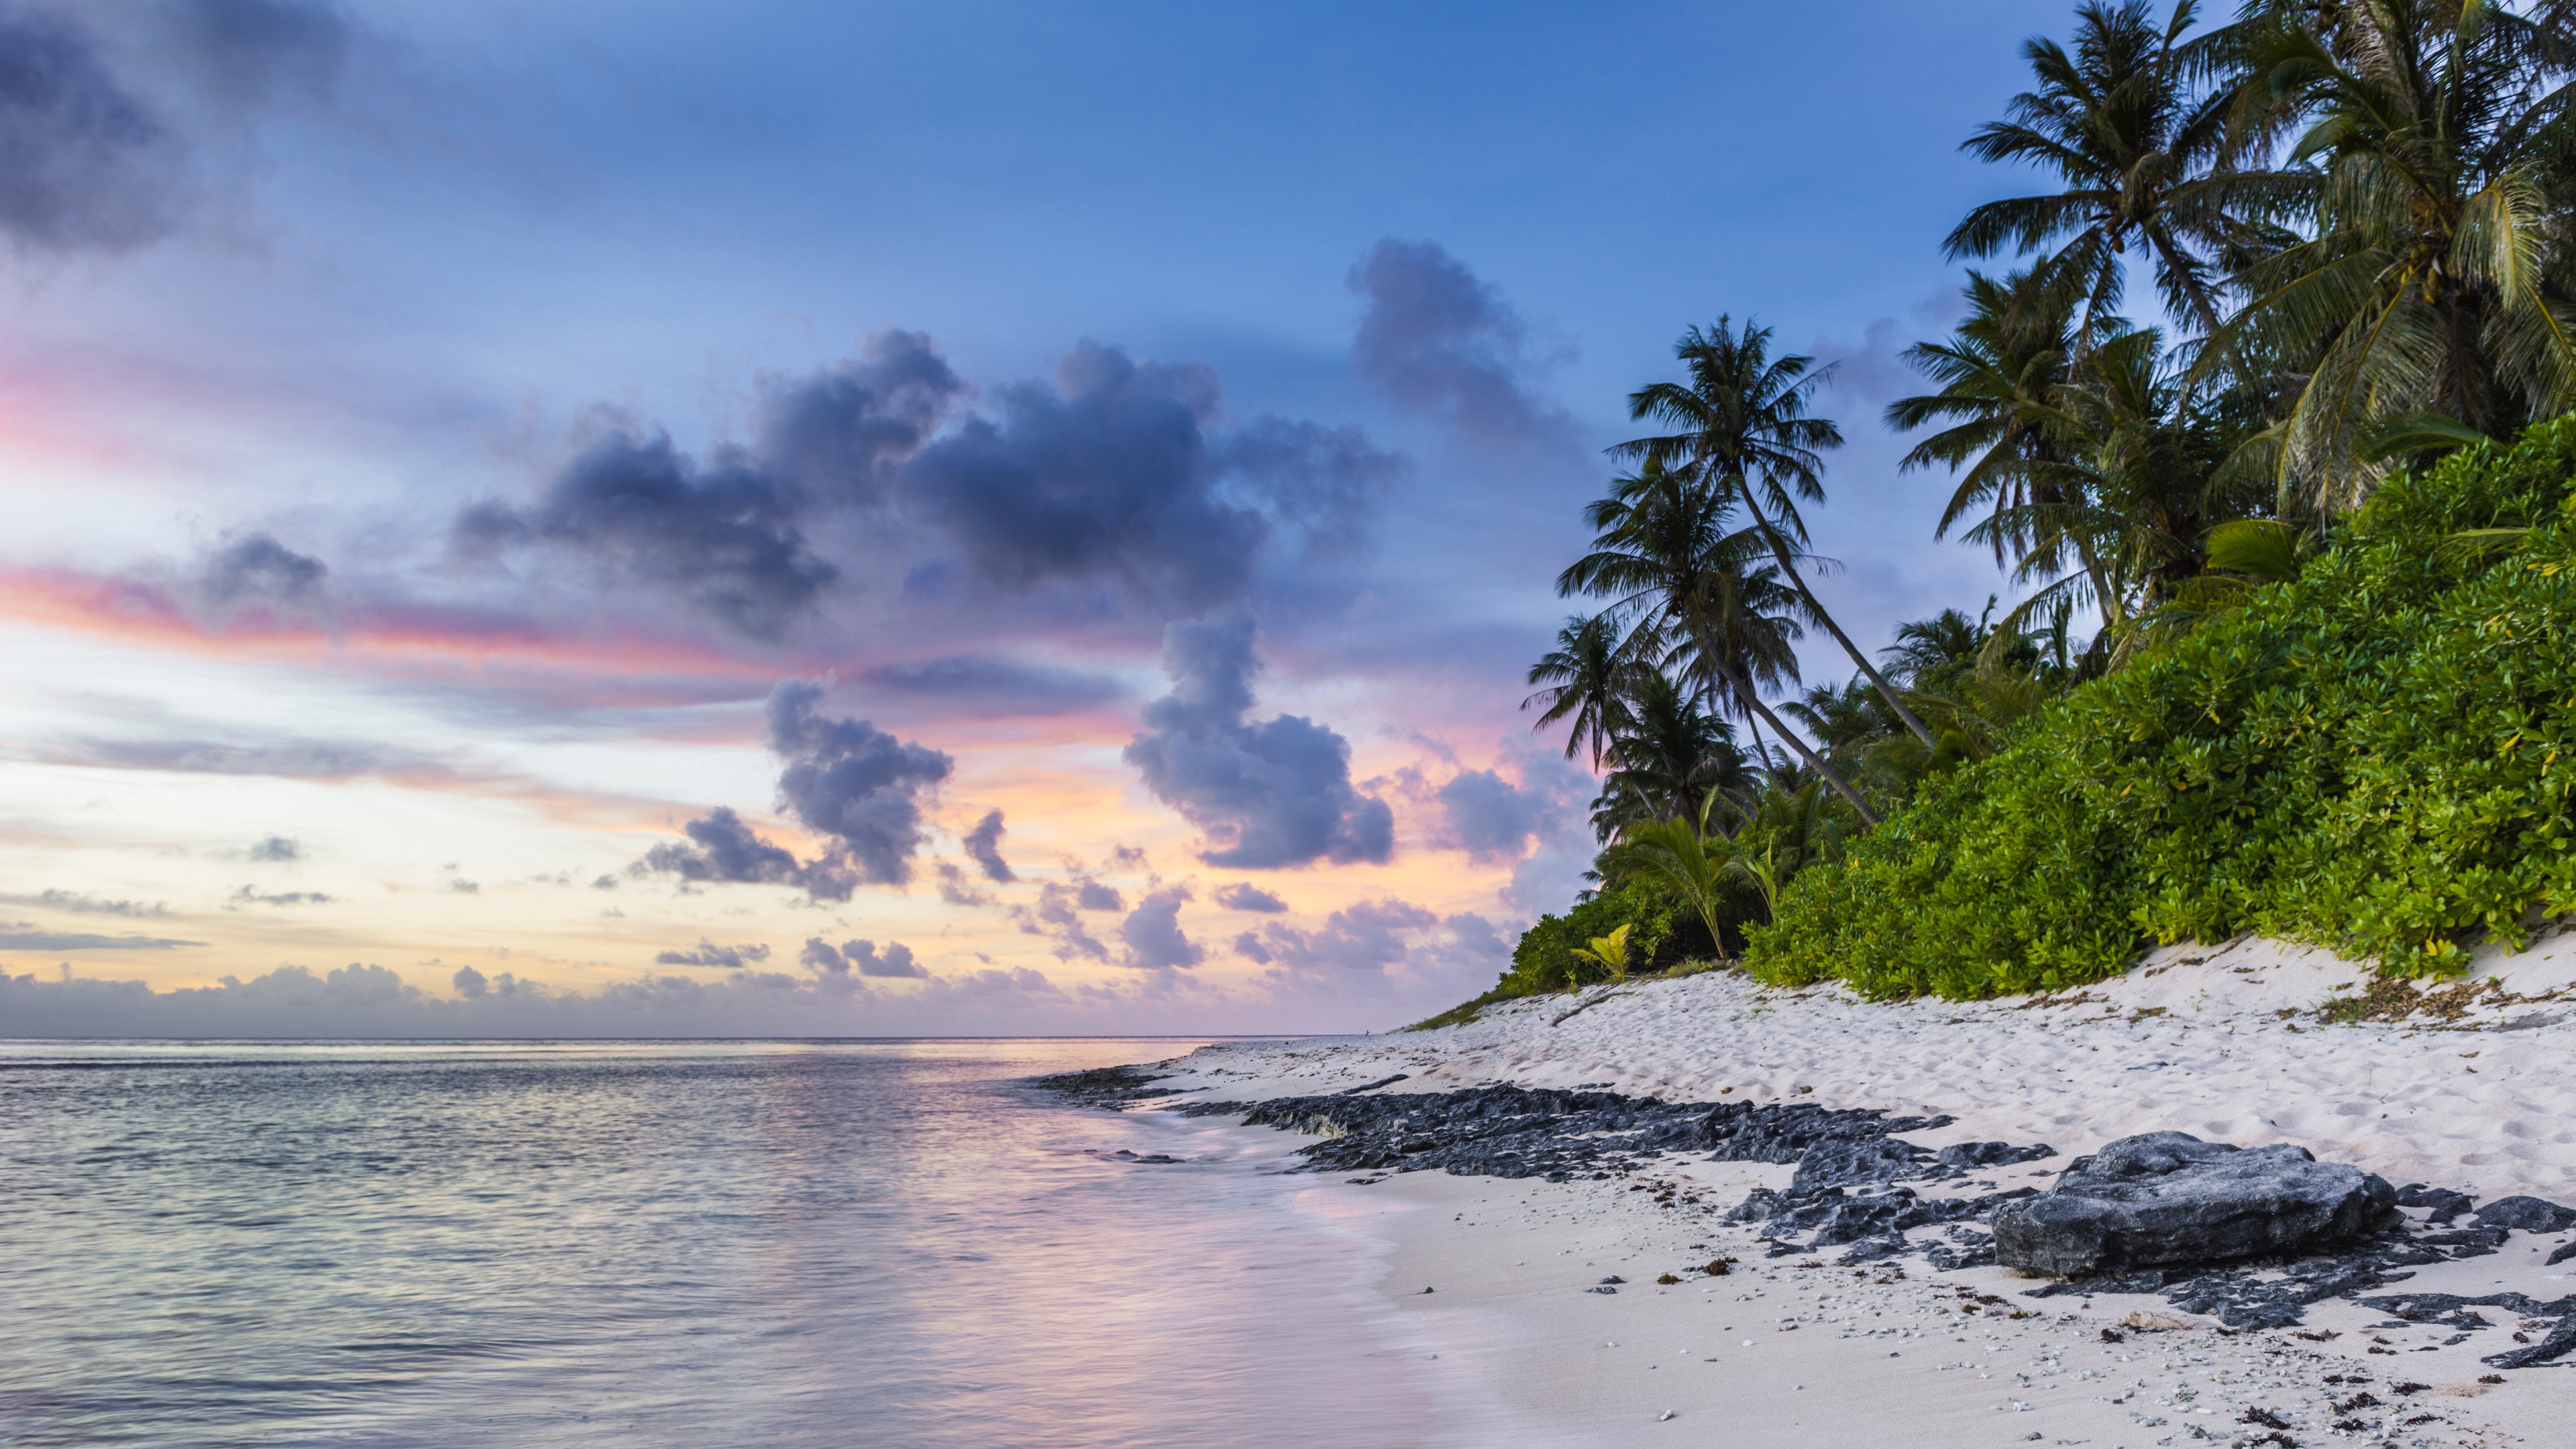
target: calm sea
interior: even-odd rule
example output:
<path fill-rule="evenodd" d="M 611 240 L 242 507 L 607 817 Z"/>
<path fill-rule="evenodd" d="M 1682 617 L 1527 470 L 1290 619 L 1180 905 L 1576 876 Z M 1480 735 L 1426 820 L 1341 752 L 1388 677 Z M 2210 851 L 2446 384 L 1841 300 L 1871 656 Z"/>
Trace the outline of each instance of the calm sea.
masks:
<path fill-rule="evenodd" d="M 1409 1354 L 1387 1342 L 1367 1291 L 1375 1249 L 1296 1205 L 1297 1183 L 1264 1172 L 1272 1145 L 1207 1123 L 1069 1109 L 1016 1084 L 1029 1074 L 1172 1057 L 1196 1042 L 985 1040 L 851 1043 L 0 1044 L 0 1442 L 29 1445 L 1420 1445 L 1441 1439 Z M 1105 1155 L 1121 1150 L 1186 1158 L 1180 1166 L 1138 1166 Z"/>

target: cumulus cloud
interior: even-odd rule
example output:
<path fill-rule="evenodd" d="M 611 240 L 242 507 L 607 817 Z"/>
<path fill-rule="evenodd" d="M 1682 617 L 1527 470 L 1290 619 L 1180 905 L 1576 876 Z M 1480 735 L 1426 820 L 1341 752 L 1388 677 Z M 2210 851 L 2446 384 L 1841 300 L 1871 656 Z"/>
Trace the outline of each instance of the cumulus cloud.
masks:
<path fill-rule="evenodd" d="M 0 230 L 21 248 L 59 252 L 127 249 L 159 238 L 173 226 L 180 179 L 181 151 L 169 127 L 107 67 L 96 36 L 69 17 L 46 9 L 12 4 L 0 9 Z"/>
<path fill-rule="evenodd" d="M 1138 364 L 1120 351 L 1085 341 L 1061 361 L 1054 387 L 1024 382 L 997 390 L 997 417 L 977 416 L 919 453 L 904 469 L 902 489 L 915 510 L 938 523 L 971 569 L 986 581 L 1017 588 L 1052 581 L 1115 578 L 1139 604 L 1166 614 L 1190 614 L 1241 595 L 1269 526 L 1258 510 L 1233 506 L 1217 497 L 1204 429 L 1222 401 L 1214 375 L 1202 365 Z"/>
<path fill-rule="evenodd" d="M 1522 442 L 1561 429 L 1562 416 L 1541 403 L 1527 388 L 1526 328 L 1502 296 L 1439 245 L 1386 237 L 1353 265 L 1346 280 L 1350 290 L 1367 300 L 1353 341 L 1353 356 L 1360 373 L 1400 407 L 1436 415 L 1469 437 L 1492 443 Z"/>
<path fill-rule="evenodd" d="M 903 743 L 863 719 L 827 719 L 816 710 L 824 690 L 813 682 L 789 680 L 774 688 L 766 709 L 770 748 L 787 763 L 777 786 L 782 803 L 804 825 L 834 839 L 834 853 L 868 882 L 897 885 L 910 880 L 912 857 L 923 842 L 920 797 L 946 779 L 954 765 L 948 754 L 913 743 Z"/>
<path fill-rule="evenodd" d="M 1509 782 L 1492 770 L 1464 771 L 1437 789 L 1435 797 L 1443 811 L 1443 838 L 1479 862 L 1518 860 L 1523 854 L 1530 839 L 1543 833 L 1556 815 L 1558 801 L 1545 790 L 1524 789 Z"/>
<path fill-rule="evenodd" d="M 997 808 L 990 811 L 960 840 L 968 856 L 976 862 L 989 880 L 1002 883 L 1014 882 L 1017 877 L 1000 853 L 1000 841 L 1005 832 L 1003 812 Z"/>
<path fill-rule="evenodd" d="M 1215 903 L 1227 909 L 1269 914 L 1286 912 L 1289 908 L 1286 902 L 1278 896 L 1246 882 L 1233 882 L 1219 888 L 1214 895 Z"/>
<path fill-rule="evenodd" d="M 1140 970 L 1159 970 L 1195 967 L 1205 959 L 1205 949 L 1186 936 L 1178 920 L 1180 907 L 1193 897 L 1186 885 L 1169 887 L 1147 894 L 1121 924 L 1120 932 L 1126 948 L 1120 964 Z"/>
<path fill-rule="evenodd" d="M 1069 960 L 1076 954 L 1099 960 L 1108 960 L 1108 947 L 1090 934 L 1077 912 L 1083 909 L 1098 911 L 1119 909 L 1122 903 L 1114 890 L 1085 881 L 1078 886 L 1050 881 L 1041 886 L 1038 905 L 1013 907 L 1011 913 L 1023 933 L 1051 938 L 1057 958 Z"/>
<path fill-rule="evenodd" d="M 1441 918 L 1419 907 L 1392 897 L 1331 912 L 1324 926 L 1310 933 L 1278 922 L 1267 923 L 1259 933 L 1242 932 L 1235 941 L 1237 953 L 1260 964 L 1276 964 L 1291 970 L 1381 974 L 1405 958 L 1407 948 L 1402 936 L 1436 927 Z"/>
<path fill-rule="evenodd" d="M 629 868 L 632 875 L 670 874 L 690 883 L 762 883 L 786 885 L 802 889 L 815 899 L 847 900 L 857 884 L 854 874 L 828 859 L 801 861 L 790 851 L 758 836 L 731 808 L 719 806 L 706 817 L 686 823 L 682 828 L 691 844 L 666 843 L 653 846 L 642 859 Z"/>
<path fill-rule="evenodd" d="M 756 444 L 720 446 L 702 460 L 677 449 L 667 433 L 630 424 L 612 425 L 525 507 L 491 499 L 466 506 L 451 526 L 451 544 L 464 559 L 495 560 L 519 546 L 544 545 L 587 557 L 612 573 L 667 590 L 743 634 L 774 639 L 809 612 L 841 570 L 811 547 L 804 525 L 813 509 L 871 505 L 934 427 L 959 383 L 926 336 L 890 331 L 871 339 L 861 360 L 843 362 L 800 380 L 767 379 Z"/>
<path fill-rule="evenodd" d="M 945 903 L 961 906 L 982 906 L 992 904 L 994 895 L 969 885 L 962 870 L 954 864 L 944 861 L 934 864 L 934 872 L 938 880 L 938 893 Z"/>
<path fill-rule="evenodd" d="M 451 977 L 451 987 L 460 998 L 471 999 L 480 998 L 487 994 L 489 983 L 485 975 L 470 965 L 458 967 Z"/>
<path fill-rule="evenodd" d="M 1215 448 L 1216 465 L 1266 505 L 1270 518 L 1298 530 L 1309 561 L 1328 560 L 1357 551 L 1377 499 L 1410 472 L 1410 461 L 1401 454 L 1380 450 L 1357 426 L 1330 427 L 1310 421 L 1264 416 L 1222 438 Z"/>
<path fill-rule="evenodd" d="M 200 594 L 210 605 L 229 606 L 254 601 L 288 605 L 306 604 L 317 594 L 329 569 L 320 559 L 290 549 L 268 534 L 256 532 L 231 538 L 209 554 L 200 566 L 197 583 Z"/>
<path fill-rule="evenodd" d="M 256 842 L 247 849 L 246 858 L 254 862 L 285 863 L 303 859 L 304 853 L 299 842 L 293 838 L 271 835 Z"/>
<path fill-rule="evenodd" d="M 881 954 L 872 940 L 853 939 L 837 947 L 818 938 L 809 938 L 800 954 L 800 962 L 819 977 L 829 980 L 855 977 L 928 979 L 932 974 L 917 961 L 912 950 L 901 942 L 888 942 Z"/>
<path fill-rule="evenodd" d="M 197 941 L 149 937 L 133 934 L 115 936 L 45 930 L 30 922 L 0 923 L 0 949 L 48 952 L 104 950 L 164 950 L 202 946 L 207 943 Z"/>
<path fill-rule="evenodd" d="M 1171 624 L 1166 631 L 1162 665 L 1172 681 L 1171 694 L 1146 706 L 1141 730 L 1123 752 L 1154 795 L 1196 825 L 1214 847 L 1199 856 L 1207 864 L 1244 870 L 1304 865 L 1318 860 L 1386 862 L 1393 851 L 1392 811 L 1382 800 L 1360 794 L 1350 781 L 1347 743 L 1337 733 L 1302 716 L 1282 715 L 1257 725 L 1245 719 L 1254 702 L 1249 681 L 1258 669 L 1250 614 L 1238 612 L 1209 622 Z"/>
<path fill-rule="evenodd" d="M 684 950 L 666 950 L 656 954 L 655 963 L 660 965 L 687 966 L 742 970 L 767 959 L 772 951 L 764 943 L 749 943 L 732 947 L 721 947 L 702 937 L 696 947 Z"/>

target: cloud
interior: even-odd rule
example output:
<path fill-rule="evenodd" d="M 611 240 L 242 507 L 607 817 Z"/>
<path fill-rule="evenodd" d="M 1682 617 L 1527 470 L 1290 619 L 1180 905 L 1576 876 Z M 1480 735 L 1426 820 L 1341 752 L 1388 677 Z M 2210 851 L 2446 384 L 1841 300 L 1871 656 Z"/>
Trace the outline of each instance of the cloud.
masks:
<path fill-rule="evenodd" d="M 1116 580 L 1135 604 L 1166 616 L 1192 614 L 1242 595 L 1269 527 L 1261 513 L 1220 500 L 1203 428 L 1220 406 L 1217 380 L 1203 365 L 1138 364 L 1122 352 L 1085 341 L 1062 359 L 1054 387 L 1025 382 L 997 390 L 998 418 L 977 417 L 922 450 L 904 469 L 901 491 L 914 509 L 939 525 L 971 571 L 990 583 L 1017 589 L 1054 581 Z"/>
<path fill-rule="evenodd" d="M 1434 242 L 1405 242 L 1387 236 L 1353 265 L 1345 281 L 1367 304 L 1353 340 L 1353 356 L 1359 372 L 1399 407 L 1436 415 L 1470 438 L 1496 444 L 1522 442 L 1562 431 L 1563 415 L 1539 402 L 1526 388 L 1525 327 L 1501 294 Z"/>
<path fill-rule="evenodd" d="M 60 252 L 128 249 L 159 238 L 174 226 L 181 157 L 174 135 L 107 69 L 94 36 L 65 15 L 12 5 L 0 9 L 0 230 L 22 248 Z"/>
<path fill-rule="evenodd" d="M 1441 918 L 1426 910 L 1391 897 L 1374 902 L 1365 902 L 1331 913 L 1323 927 L 1310 933 L 1275 921 L 1264 926 L 1258 935 L 1248 931 L 1237 936 L 1236 951 L 1259 964 L 1275 964 L 1291 970 L 1381 974 L 1405 958 L 1407 947 L 1401 935 L 1437 927 Z"/>
<path fill-rule="evenodd" d="M 861 682 L 882 689 L 932 699 L 955 710 L 984 717 L 1038 717 L 1065 714 L 1114 702 L 1127 692 L 1115 678 L 1023 663 L 990 655 L 955 655 L 917 662 L 884 664 L 868 668 L 857 676 Z"/>
<path fill-rule="evenodd" d="M 181 0 L 168 9 L 172 31 L 205 81 L 222 97 L 237 104 L 261 102 L 292 91 L 316 97 L 328 92 L 342 70 L 355 40 L 354 25 L 340 6 L 285 0 Z"/>
<path fill-rule="evenodd" d="M 1163 662 L 1172 693 L 1146 706 L 1141 730 L 1123 751 L 1154 795 L 1200 828 L 1214 847 L 1199 856 L 1210 865 L 1247 870 L 1302 865 L 1318 860 L 1386 862 L 1393 850 L 1392 811 L 1382 800 L 1357 793 L 1350 781 L 1347 743 L 1336 732 L 1301 716 L 1282 715 L 1260 725 L 1245 721 L 1253 702 L 1249 681 L 1256 670 L 1253 621 L 1248 613 L 1239 612 L 1205 623 L 1174 623 L 1166 629 Z"/>
<path fill-rule="evenodd" d="M 304 852 L 296 839 L 275 835 L 271 835 L 254 843 L 246 852 L 246 859 L 255 862 L 292 862 L 304 858 Z"/>
<path fill-rule="evenodd" d="M 628 870 L 635 876 L 664 872 L 694 883 L 763 883 L 787 885 L 805 890 L 813 899 L 848 900 L 857 885 L 855 874 L 830 860 L 800 861 L 794 854 L 759 837 L 730 807 L 716 807 L 707 817 L 689 822 L 681 828 L 692 844 L 667 843 L 654 846 Z"/>
<path fill-rule="evenodd" d="M 1113 912 L 1125 909 L 1123 897 L 1118 889 L 1084 876 L 1077 881 L 1076 904 L 1080 910 L 1100 912 Z"/>
<path fill-rule="evenodd" d="M 488 981 L 485 975 L 471 966 L 467 965 L 458 968 L 451 976 L 451 986 L 459 997 L 469 999 L 480 998 L 487 994 Z"/>
<path fill-rule="evenodd" d="M 103 950 L 165 950 L 206 945 L 199 941 L 147 937 L 131 934 L 120 936 L 59 932 L 41 929 L 29 922 L 0 924 L 0 950 L 51 952 Z"/>
<path fill-rule="evenodd" d="M 798 486 L 807 497 L 830 506 L 866 506 L 880 502 L 894 483 L 899 466 L 927 442 L 963 385 L 928 335 L 888 328 L 865 341 L 860 359 L 842 361 L 800 378 L 764 378 L 754 454 L 763 469 Z"/>
<path fill-rule="evenodd" d="M 980 867 L 989 880 L 1004 883 L 1013 882 L 1018 878 L 1000 854 L 1000 841 L 1005 832 L 1003 811 L 995 809 L 988 812 L 961 840 L 964 850 Z"/>
<path fill-rule="evenodd" d="M 1558 801 L 1546 791 L 1516 787 L 1491 770 L 1465 771 L 1437 789 L 1435 796 L 1444 813 L 1443 837 L 1481 863 L 1520 859 L 1530 839 L 1545 832 L 1557 813 Z"/>
<path fill-rule="evenodd" d="M 869 883 L 900 884 L 910 880 L 912 857 L 922 843 L 920 796 L 947 778 L 954 765 L 949 755 L 920 745 L 900 742 L 862 719 L 827 719 L 816 711 L 823 687 L 809 681 L 789 680 L 773 689 L 766 711 L 770 748 L 787 763 L 778 783 L 780 801 L 807 827 L 834 838 L 834 855 Z"/>
<path fill-rule="evenodd" d="M 281 907 L 332 903 L 334 897 L 318 892 L 298 892 L 264 893 L 249 885 L 243 885 L 227 900 L 226 909 L 237 909 L 243 905 L 261 905 Z"/>
<path fill-rule="evenodd" d="M 1023 933 L 1048 937 L 1055 941 L 1054 954 L 1067 961 L 1077 954 L 1100 960 L 1108 959 L 1108 947 L 1090 935 L 1077 913 L 1078 909 L 1115 910 L 1120 906 L 1116 891 L 1108 890 L 1106 904 L 1088 903 L 1100 901 L 1091 883 L 1086 881 L 1083 889 L 1056 882 L 1043 883 L 1036 907 L 1016 906 L 1010 911 Z"/>
<path fill-rule="evenodd" d="M 1282 913 L 1289 909 L 1287 903 L 1276 895 L 1245 882 L 1233 882 L 1219 888 L 1213 897 L 1216 904 L 1227 909 L 1263 913 Z"/>
<path fill-rule="evenodd" d="M 197 589 L 210 604 L 225 606 L 252 600 L 292 605 L 306 603 L 316 595 L 329 570 L 322 560 L 291 550 L 266 533 L 253 533 L 232 538 L 210 554 L 200 567 Z"/>
<path fill-rule="evenodd" d="M 767 959 L 771 953 L 770 947 L 762 943 L 750 943 L 735 947 L 719 947 L 703 937 L 695 948 L 684 950 L 666 950 L 656 954 L 655 963 L 661 965 L 702 967 L 741 970 Z"/>
<path fill-rule="evenodd" d="M 1186 885 L 1165 888 L 1146 895 L 1121 924 L 1120 932 L 1126 948 L 1121 964 L 1139 970 L 1158 970 L 1195 967 L 1205 959 L 1205 949 L 1189 939 L 1180 927 L 1178 916 L 1181 905 L 1193 898 Z"/>
<path fill-rule="evenodd" d="M 171 914 L 165 904 L 118 899 L 105 899 L 84 894 L 50 888 L 33 894 L 0 894 L 0 904 L 43 907 L 78 914 L 96 914 L 135 918 L 164 917 Z"/>
<path fill-rule="evenodd" d="M 1330 427 L 1310 421 L 1264 416 L 1221 440 L 1215 448 L 1216 465 L 1266 504 L 1271 518 L 1298 529 L 1309 561 L 1323 561 L 1357 552 L 1377 498 L 1410 473 L 1410 460 L 1401 454 L 1379 450 L 1357 426 Z"/>
<path fill-rule="evenodd" d="M 938 892 L 943 901 L 952 905 L 976 907 L 992 904 L 994 897 L 991 893 L 977 889 L 967 884 L 963 871 L 956 865 L 944 861 L 935 863 L 933 869 L 939 881 Z"/>
<path fill-rule="evenodd" d="M 888 942 L 881 955 L 872 940 L 852 939 L 837 948 L 819 938 L 809 938 L 800 954 L 800 962 L 822 979 L 843 981 L 851 977 L 928 979 L 931 973 L 916 960 L 911 948 L 899 942 Z"/>

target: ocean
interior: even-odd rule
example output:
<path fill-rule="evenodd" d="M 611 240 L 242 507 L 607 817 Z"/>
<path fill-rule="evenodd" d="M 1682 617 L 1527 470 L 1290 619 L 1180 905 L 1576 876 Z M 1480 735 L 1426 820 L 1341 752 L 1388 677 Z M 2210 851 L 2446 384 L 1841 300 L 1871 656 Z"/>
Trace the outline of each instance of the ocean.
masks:
<path fill-rule="evenodd" d="M 1096 1039 L 674 1043 L 0 1043 L 0 1441 L 14 1445 L 1223 1446 L 1415 1446 L 1447 1437 L 1370 1289 L 1379 1249 L 1301 1202 L 1303 1179 L 1277 1176 L 1276 1145 L 1202 1121 L 1071 1108 L 1022 1084 L 1029 1075 L 1178 1056 L 1197 1041 Z M 1140 1166 L 1117 1152 L 1185 1159 Z"/>

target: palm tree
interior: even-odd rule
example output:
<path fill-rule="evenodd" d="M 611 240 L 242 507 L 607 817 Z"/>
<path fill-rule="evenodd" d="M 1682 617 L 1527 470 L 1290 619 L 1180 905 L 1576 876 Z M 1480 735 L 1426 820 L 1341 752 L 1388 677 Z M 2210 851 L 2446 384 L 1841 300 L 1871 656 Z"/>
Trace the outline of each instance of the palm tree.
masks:
<path fill-rule="evenodd" d="M 1806 617 L 1824 626 L 1905 725 L 1928 741 L 1929 735 L 1891 687 L 1823 607 L 1798 571 L 1789 534 L 1802 550 L 1809 540 L 1796 501 L 1822 502 L 1821 450 L 1841 445 L 1842 437 L 1832 421 L 1806 415 L 1811 393 L 1831 372 L 1810 370 L 1813 358 L 1794 355 L 1769 359 L 1770 330 L 1749 319 L 1738 332 L 1723 314 L 1709 332 L 1690 327 L 1674 348 L 1689 373 L 1688 383 L 1653 383 L 1630 396 L 1631 420 L 1652 419 L 1684 430 L 1671 435 L 1633 440 L 1611 450 L 1616 455 L 1692 470 L 1720 490 L 1727 504 L 1740 503 L 1803 605 Z"/>
<path fill-rule="evenodd" d="M 1542 729 L 1564 718 L 1573 721 L 1564 750 L 1566 759 L 1588 750 L 1593 769 L 1598 772 L 1627 723 L 1626 698 L 1634 664 L 1621 653 L 1617 621 L 1608 614 L 1570 616 L 1557 636 L 1556 646 L 1528 670 L 1527 684 L 1544 687 L 1523 700 L 1523 709 L 1544 705 L 1532 729 Z"/>
<path fill-rule="evenodd" d="M 1659 669 L 1639 668 L 1630 675 L 1629 695 L 1622 703 L 1623 728 L 1610 749 L 1617 767 L 1605 779 L 1592 816 L 1597 838 L 1607 841 L 1628 823 L 1643 819 L 1672 819 L 1706 809 L 1711 798 L 1724 796 L 1731 811 L 1740 810 L 1736 800 L 1747 793 L 1750 776 L 1725 719 L 1702 711 L 1692 696 Z"/>
<path fill-rule="evenodd" d="M 2194 76 L 2207 62 L 2206 50 L 2182 39 L 2197 11 L 2195 0 L 2179 0 L 2160 26 L 2146 0 L 2087 0 L 2079 5 L 2073 54 L 2048 38 L 2033 38 L 2023 48 L 2038 85 L 2009 102 L 2009 119 L 1983 125 L 1961 148 L 1988 162 L 2023 162 L 2055 173 L 2064 186 L 2057 192 L 1986 203 L 1971 211 L 1944 243 L 1948 257 L 1985 257 L 2010 246 L 2025 254 L 2064 241 L 2038 268 L 2050 290 L 2069 300 L 2084 299 L 2078 346 L 2089 346 L 2097 321 L 2121 301 L 2127 255 L 2133 243 L 2150 252 L 2157 282 L 2171 313 L 2192 318 L 2208 337 L 2219 333 L 2218 285 L 2206 253 L 2225 249 L 2253 215 L 2285 203 L 2291 190 L 2274 177 L 2239 172 L 2226 164 L 2231 140 L 2226 92 L 2195 97 Z"/>
<path fill-rule="evenodd" d="M 2273 0 L 2230 33 L 2248 77 L 2236 90 L 2239 123 L 2250 132 L 2297 132 L 2283 163 L 2314 197 L 2309 236 L 2250 266 L 2239 281 L 2249 301 L 2204 360 L 2263 358 L 2292 384 L 2287 416 L 2253 443 L 2282 493 L 2324 514 L 2349 506 L 2372 487 L 2391 453 L 2421 444 L 2427 421 L 2494 437 L 2576 402 L 2576 312 L 2558 281 L 2569 262 L 2564 164 L 2576 127 L 2569 117 L 2571 59 L 2562 4 L 2522 17 L 2489 0 L 2357 0 L 2331 5 Z"/>
<path fill-rule="evenodd" d="M 1694 472 L 1673 469 L 1651 456 L 1636 474 L 1619 478 L 1610 495 L 1587 506 L 1586 520 L 1597 532 L 1590 552 L 1562 571 L 1556 584 L 1561 597 L 1581 594 L 1607 599 L 1610 612 L 1635 621 L 1626 650 L 1662 665 L 1678 664 L 1748 720 L 1759 719 L 1850 802 L 1866 823 L 1878 819 L 1863 799 L 1761 699 L 1761 688 L 1796 679 L 1794 595 L 1778 582 L 1774 567 L 1751 563 L 1764 549 L 1754 530 L 1729 529 L 1730 499 Z"/>

